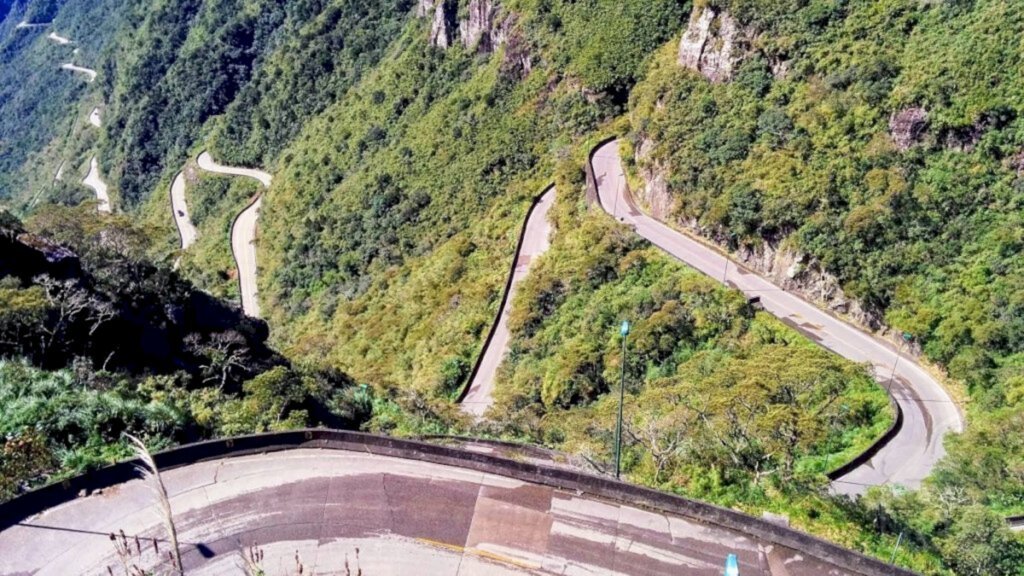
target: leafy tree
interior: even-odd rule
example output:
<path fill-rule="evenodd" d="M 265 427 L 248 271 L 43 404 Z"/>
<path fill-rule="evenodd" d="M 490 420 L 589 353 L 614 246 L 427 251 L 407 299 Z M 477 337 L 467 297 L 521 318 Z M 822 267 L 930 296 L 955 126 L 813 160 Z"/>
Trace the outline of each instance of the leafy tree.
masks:
<path fill-rule="evenodd" d="M 947 563 L 959 574 L 981 575 L 994 574 L 1021 574 L 1024 563 L 1024 544 L 1009 529 L 1002 518 L 983 507 L 973 506 L 960 510 L 961 514 L 954 524 L 948 535 L 939 540 L 938 545 Z"/>
<path fill-rule="evenodd" d="M 18 494 L 26 484 L 36 481 L 42 476 L 52 470 L 54 457 L 41 434 L 30 429 L 26 429 L 12 436 L 7 437 L 3 446 L 0 450 L 0 501 L 8 499 Z"/>

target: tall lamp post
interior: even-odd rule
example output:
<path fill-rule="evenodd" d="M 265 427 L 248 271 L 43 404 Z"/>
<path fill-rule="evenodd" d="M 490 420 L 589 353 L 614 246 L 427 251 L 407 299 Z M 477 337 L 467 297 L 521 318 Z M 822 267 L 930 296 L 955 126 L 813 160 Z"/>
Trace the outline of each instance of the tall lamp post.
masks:
<path fill-rule="evenodd" d="M 616 480 L 620 478 L 621 451 L 623 420 L 624 387 L 625 383 L 626 357 L 626 347 L 627 339 L 630 329 L 630 321 L 624 320 L 621 325 L 620 330 L 620 335 L 622 339 L 622 357 L 621 366 L 620 389 L 617 422 L 615 437 L 615 474 Z"/>
<path fill-rule="evenodd" d="M 903 332 L 899 347 L 898 346 L 897 354 L 887 386 L 887 392 L 891 393 L 891 388 L 895 375 L 896 370 L 899 363 L 904 345 L 912 341 L 913 339 L 913 335 L 907 332 Z"/>

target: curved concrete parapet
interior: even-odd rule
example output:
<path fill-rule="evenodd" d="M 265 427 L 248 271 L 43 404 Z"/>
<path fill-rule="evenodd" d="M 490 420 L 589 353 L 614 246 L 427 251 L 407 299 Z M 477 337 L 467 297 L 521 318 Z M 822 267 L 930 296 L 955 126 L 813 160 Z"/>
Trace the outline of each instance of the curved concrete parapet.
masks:
<path fill-rule="evenodd" d="M 93 156 L 90 162 L 90 169 L 86 177 L 83 181 L 83 184 L 93 189 L 99 202 L 98 211 L 104 213 L 111 213 L 111 207 L 107 184 L 102 179 L 99 172 L 99 167 L 97 158 Z"/>
<path fill-rule="evenodd" d="M 869 363 L 874 367 L 876 378 L 886 387 L 900 408 L 899 426 L 894 426 L 884 438 L 889 442 L 872 446 L 868 460 L 849 470 L 840 469 L 844 474 L 834 476 L 832 487 L 835 492 L 852 495 L 864 492 L 868 487 L 892 483 L 917 488 L 944 454 L 943 439 L 946 433 L 962 431 L 962 417 L 950 396 L 932 376 L 911 358 L 903 357 L 888 343 L 872 336 L 771 283 L 766 279 L 730 260 L 712 248 L 643 213 L 633 202 L 621 164 L 617 140 L 611 140 L 598 146 L 591 156 L 587 182 L 596 189 L 592 193 L 605 211 L 669 254 L 710 277 L 721 280 L 751 297 L 758 297 L 765 310 L 803 333 L 823 347 L 857 363 Z"/>
<path fill-rule="evenodd" d="M 1011 516 L 1006 518 L 1007 525 L 1011 528 L 1010 529 L 1016 532 L 1020 532 L 1024 531 L 1024 516 Z"/>
<path fill-rule="evenodd" d="M 231 241 L 232 251 L 237 265 L 243 311 L 249 316 L 256 318 L 260 317 L 260 309 L 257 290 L 257 265 L 255 244 L 257 223 L 262 200 L 261 194 L 236 217 L 231 229 Z M 262 170 L 224 166 L 215 162 L 207 151 L 203 151 L 197 159 L 198 166 L 202 169 L 214 173 L 248 177 L 256 179 L 265 187 L 270 187 L 273 177 Z"/>
<path fill-rule="evenodd" d="M 170 191 L 172 211 L 176 226 L 179 234 L 180 242 L 180 250 L 185 251 L 196 241 L 198 234 L 196 229 L 191 220 L 186 199 L 186 181 L 184 172 L 179 172 L 175 177 L 172 183 Z"/>
<path fill-rule="evenodd" d="M 508 320 L 512 300 L 519 282 L 526 277 L 533 262 L 547 251 L 550 245 L 551 224 L 548 219 L 548 212 L 554 204 L 556 191 L 553 185 L 535 200 L 527 214 L 526 221 L 520 234 L 520 238 L 499 310 L 499 314 L 485 342 L 483 350 L 470 376 L 470 383 L 461 400 L 462 410 L 479 418 L 492 405 L 494 382 L 498 368 L 507 353 L 510 336 L 508 326 Z"/>
<path fill-rule="evenodd" d="M 253 436 L 195 444 L 155 455 L 168 489 L 187 574 L 237 574 L 241 551 L 256 543 L 266 554 L 264 565 L 272 571 L 294 565 L 296 550 L 307 572 L 340 574 L 347 560 L 367 574 L 565 574 L 569 573 L 721 575 L 726 554 L 737 553 L 742 574 L 801 576 L 821 575 L 908 576 L 907 572 L 797 531 L 733 511 L 588 474 L 443 446 L 351 432 L 311 430 Z M 143 570 L 154 566 L 151 540 L 164 538 L 151 493 L 135 477 L 133 462 L 125 462 L 26 494 L 0 506 L 0 574 L 106 574 L 106 566 L 120 567 L 108 535 L 123 530 L 132 542 L 138 534 L 143 552 L 137 559 Z"/>
<path fill-rule="evenodd" d="M 96 71 L 92 69 L 81 67 L 71 63 L 66 63 L 59 66 L 63 69 L 78 73 L 85 75 L 90 83 L 94 81 L 97 75 Z"/>

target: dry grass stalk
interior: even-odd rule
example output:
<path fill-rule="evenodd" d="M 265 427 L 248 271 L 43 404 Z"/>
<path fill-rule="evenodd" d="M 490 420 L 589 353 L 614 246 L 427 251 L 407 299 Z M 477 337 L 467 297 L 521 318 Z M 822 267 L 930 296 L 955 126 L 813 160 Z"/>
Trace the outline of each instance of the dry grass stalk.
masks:
<path fill-rule="evenodd" d="M 171 549 L 169 553 L 169 559 L 176 574 L 183 576 L 184 574 L 176 528 L 174 523 L 172 511 L 167 492 L 158 468 L 152 456 L 142 441 L 132 435 L 126 434 L 138 458 L 143 464 L 136 465 L 136 469 L 140 474 L 145 483 L 156 496 L 161 515 L 170 543 Z"/>

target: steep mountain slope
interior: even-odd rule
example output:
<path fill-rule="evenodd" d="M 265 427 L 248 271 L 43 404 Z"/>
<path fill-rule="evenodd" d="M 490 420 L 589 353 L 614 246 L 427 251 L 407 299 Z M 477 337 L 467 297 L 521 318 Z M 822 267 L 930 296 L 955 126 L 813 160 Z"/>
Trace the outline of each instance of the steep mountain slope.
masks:
<path fill-rule="evenodd" d="M 1005 539 L 998 514 L 1024 511 L 1021 449 L 1010 432 L 1019 421 L 1019 257 L 1021 9 L 1015 3 L 794 0 L 373 0 L 159 0 L 85 0 L 15 3 L 0 28 L 0 202 L 31 213 L 39 202 L 76 203 L 90 195 L 59 170 L 81 171 L 96 154 L 116 207 L 144 225 L 149 257 L 171 265 L 215 295 L 234 295 L 227 226 L 253 189 L 205 176 L 185 193 L 200 233 L 198 243 L 181 255 L 168 200 L 172 178 L 205 148 L 221 162 L 272 172 L 257 228 L 258 285 L 272 340 L 288 357 L 340 368 L 375 388 L 373 427 L 405 433 L 464 431 L 469 424 L 453 407 L 496 314 L 519 228 L 530 200 L 557 180 L 554 244 L 513 304 L 511 349 L 497 385 L 498 419 L 475 430 L 546 442 L 586 453 L 606 467 L 612 450 L 608 428 L 619 359 L 614 328 L 624 315 L 638 321 L 629 393 L 640 409 L 631 416 L 625 472 L 638 479 L 735 505 L 778 508 L 803 525 L 881 555 L 905 532 L 903 562 L 941 573 L 937 557 L 962 572 L 998 573 L 1021 557 L 1020 542 Z M 967 434 L 951 440 L 949 456 L 920 494 L 871 496 L 859 504 L 839 503 L 817 493 L 825 470 L 856 452 L 889 424 L 884 397 L 861 370 L 808 345 L 796 333 L 754 312 L 736 294 L 701 281 L 587 208 L 583 195 L 585 155 L 600 137 L 624 136 L 632 179 L 651 213 L 720 242 L 753 267 L 872 328 L 886 324 L 913 336 L 910 348 L 946 367 L 974 401 Z M 758 397 L 774 409 L 748 430 L 703 411 L 700 426 L 667 408 L 698 396 L 724 411 L 738 398 Z M 976 534 L 987 545 L 966 565 L 956 554 L 959 543 Z M 99 72 L 93 84 L 57 67 L 71 57 Z M 74 45 L 47 40 L 48 29 L 17 28 L 20 21 L 47 22 Z M 85 120 L 97 104 L 105 109 L 99 131 Z M 664 433 L 694 429 L 693 445 Z"/>
<path fill-rule="evenodd" d="M 349 402 L 354 383 L 340 372 L 293 365 L 266 345 L 266 326 L 191 286 L 175 274 L 145 260 L 147 237 L 124 216 L 101 215 L 89 207 L 41 209 L 25 226 L 0 211 L 0 501 L 38 482 L 106 463 L 131 453 L 122 434 L 128 431 L 159 447 L 203 438 L 321 422 L 333 426 L 357 426 L 368 414 L 364 401 Z"/>
<path fill-rule="evenodd" d="M 971 417 L 1008 426 L 1006 416 L 1019 406 L 1022 305 L 1020 249 L 1021 156 L 1024 149 L 1021 37 L 1024 9 L 1020 4 L 990 1 L 920 5 L 902 2 L 854 2 L 833 4 L 715 2 L 706 10 L 722 28 L 701 31 L 701 12 L 697 9 L 680 46 L 665 46 L 647 78 L 636 89 L 630 115 L 635 174 L 651 209 L 685 227 L 713 238 L 790 289 L 803 292 L 837 312 L 849 314 L 869 327 L 889 326 L 913 339 L 911 348 L 948 369 L 973 400 Z M 971 480 L 973 499 L 1016 510 L 1024 506 L 1015 467 L 1020 455 L 1016 448 L 997 456 L 1002 486 Z M 714 76 L 712 47 L 730 44 L 730 77 Z M 970 430 L 953 444 L 957 451 L 979 441 Z M 961 463 L 974 458 L 958 453 Z"/>
<path fill-rule="evenodd" d="M 100 97 L 94 92 L 100 85 L 87 83 L 78 75 L 58 69 L 61 64 L 72 62 L 98 68 L 102 52 L 113 37 L 120 21 L 117 15 L 121 0 L 86 0 L 65 4 L 61 2 L 15 3 L 0 26 L 0 150 L 0 201 L 15 206 L 22 206 L 43 189 L 52 194 L 54 177 L 62 160 L 73 157 L 80 162 L 84 158 L 75 148 L 76 135 L 88 112 L 83 102 Z M 73 45 L 61 45 L 46 37 L 53 29 L 75 40 Z M 18 28 L 20 22 L 41 24 Z"/>

